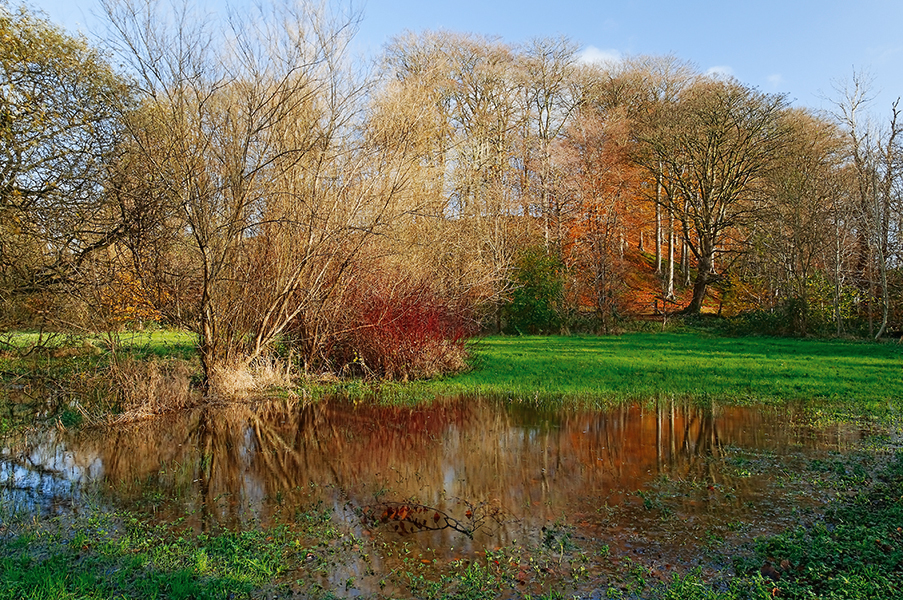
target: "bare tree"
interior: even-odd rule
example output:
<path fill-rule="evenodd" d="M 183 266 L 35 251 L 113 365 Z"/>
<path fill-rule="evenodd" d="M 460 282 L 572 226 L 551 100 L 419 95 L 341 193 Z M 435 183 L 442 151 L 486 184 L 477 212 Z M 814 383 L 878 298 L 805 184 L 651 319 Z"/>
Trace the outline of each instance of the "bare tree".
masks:
<path fill-rule="evenodd" d="M 526 221 L 521 202 L 522 172 L 516 166 L 519 139 L 524 124 L 518 101 L 517 56 L 510 47 L 492 38 L 445 32 L 429 32 L 397 38 L 388 50 L 386 61 L 398 84 L 385 89 L 393 96 L 406 98 L 410 107 L 394 114 L 421 115 L 408 123 L 424 141 L 420 173 L 428 179 L 420 186 L 431 200 L 428 211 L 410 223 L 404 235 L 418 251 L 413 261 L 432 270 L 441 287 L 453 295 L 470 297 L 474 302 L 496 312 L 508 284 L 512 259 L 521 244 Z M 421 112 L 411 111 L 412 106 L 423 106 Z"/>
<path fill-rule="evenodd" d="M 633 131 L 630 137 L 635 138 L 642 130 L 652 130 L 655 118 L 670 119 L 672 115 L 660 107 L 674 105 L 681 95 L 699 76 L 694 66 L 671 55 L 661 56 L 642 56 L 628 57 L 615 64 L 591 67 L 589 75 L 584 77 L 588 84 L 584 89 L 580 100 L 582 105 L 594 107 L 600 114 L 618 114 L 630 124 Z M 674 203 L 662 197 L 668 190 L 663 186 L 660 174 L 664 172 L 664 165 L 656 165 L 648 183 L 653 191 L 649 196 L 654 209 L 653 228 L 655 263 L 655 272 L 662 276 L 662 290 L 665 297 L 670 299 L 674 297 L 675 265 L 675 246 L 683 243 L 682 231 L 676 231 L 674 214 L 667 209 Z M 668 264 L 663 269 L 663 225 L 667 220 Z M 646 223 L 641 219 L 641 234 Z"/>
<path fill-rule="evenodd" d="M 566 175 L 556 192 L 570 208 L 565 222 L 568 234 L 564 242 L 565 257 L 578 284 L 575 291 L 578 297 L 590 298 L 601 330 L 606 333 L 611 331 L 612 319 L 619 311 L 625 284 L 623 276 L 625 269 L 621 244 L 625 226 L 626 207 L 632 189 L 636 184 L 628 150 L 630 127 L 622 111 L 611 110 L 604 114 L 585 106 L 567 130 L 567 135 L 556 147 L 556 166 Z"/>
<path fill-rule="evenodd" d="M 517 58 L 520 91 L 523 99 L 523 125 L 521 165 L 526 174 L 523 195 L 532 200 L 543 221 L 546 249 L 551 250 L 553 244 L 560 253 L 564 204 L 555 194 L 559 188 L 552 158 L 554 144 L 564 132 L 579 104 L 580 99 L 577 63 L 577 46 L 567 38 L 538 38 L 523 47 Z"/>
<path fill-rule="evenodd" d="M 132 72 L 141 95 L 140 107 L 127 113 L 133 160 L 156 193 L 165 193 L 184 219 L 181 234 L 188 238 L 195 268 L 185 275 L 194 278 L 200 354 L 208 381 L 223 389 L 229 376 L 247 372 L 249 367 L 267 357 L 273 343 L 292 322 L 315 323 L 311 318 L 337 288 L 352 259 L 370 238 L 386 226 L 395 207 L 393 201 L 405 175 L 392 156 L 407 147 L 402 139 L 392 148 L 369 146 L 361 124 L 361 108 L 366 86 L 347 62 L 344 51 L 354 29 L 354 17 L 330 14 L 310 4 L 285 4 L 226 21 L 195 15 L 188 2 L 171 11 L 155 0 L 105 0 L 104 6 L 112 26 L 111 45 Z M 301 337 L 316 335 L 306 327 L 299 327 Z"/>
<path fill-rule="evenodd" d="M 660 200 L 681 225 L 685 242 L 696 259 L 696 274 L 691 302 L 684 310 L 689 314 L 699 314 L 709 284 L 719 279 L 714 267 L 715 256 L 728 240 L 728 236 L 754 216 L 766 195 L 766 176 L 776 163 L 775 159 L 783 153 L 789 140 L 789 131 L 782 123 L 781 116 L 786 107 L 784 97 L 759 93 L 736 82 L 705 77 L 699 79 L 675 100 L 658 104 L 648 117 L 639 134 L 641 144 L 637 159 L 666 190 Z"/>
<path fill-rule="evenodd" d="M 835 104 L 835 116 L 848 133 L 852 163 L 855 175 L 855 189 L 861 217 L 860 237 L 867 252 L 866 260 L 860 262 L 866 270 L 870 289 L 869 315 L 870 331 L 876 339 L 881 337 L 887 328 L 890 304 L 890 297 L 888 285 L 888 267 L 893 224 L 894 200 L 903 167 L 900 139 L 903 135 L 903 121 L 900 117 L 899 99 L 892 104 L 890 120 L 886 128 L 881 128 L 871 122 L 865 113 L 870 102 L 870 81 L 865 73 L 854 73 L 851 81 L 840 90 L 841 97 Z M 881 322 L 876 332 L 873 328 L 871 302 L 875 281 L 873 264 L 877 267 L 881 301 Z"/>
<path fill-rule="evenodd" d="M 831 264 L 835 234 L 832 217 L 844 201 L 840 177 L 845 148 L 840 131 L 833 124 L 801 110 L 792 110 L 785 114 L 787 125 L 793 131 L 788 149 L 769 176 L 771 191 L 756 222 L 750 224 L 750 236 L 763 273 L 767 273 L 775 288 L 773 295 L 781 302 L 796 302 L 795 329 L 800 334 L 806 334 L 814 302 L 830 301 L 830 297 L 813 296 L 815 279 Z M 829 305 L 823 314 L 830 315 L 833 307 Z"/>

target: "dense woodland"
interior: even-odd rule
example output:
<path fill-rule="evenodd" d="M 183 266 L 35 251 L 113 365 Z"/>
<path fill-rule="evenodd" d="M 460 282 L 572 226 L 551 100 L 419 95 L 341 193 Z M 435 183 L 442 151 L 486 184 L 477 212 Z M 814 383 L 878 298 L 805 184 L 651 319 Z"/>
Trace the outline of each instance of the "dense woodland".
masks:
<path fill-rule="evenodd" d="M 213 385 L 231 373 L 288 364 L 308 373 L 364 374 L 399 378 L 427 376 L 462 367 L 464 339 L 482 330 L 518 333 L 613 332 L 630 319 L 717 313 L 745 331 L 772 334 L 890 336 L 903 329 L 901 141 L 898 106 L 873 106 L 868 75 L 856 73 L 837 90 L 830 114 L 815 113 L 727 77 L 708 75 L 675 56 L 639 56 L 600 65 L 580 61 L 578 44 L 559 37 L 514 44 L 497 39 L 444 31 L 408 33 L 391 41 L 375 65 L 356 61 L 349 51 L 356 18 L 306 4 L 272 4 L 250 15 L 212 17 L 152 0 L 103 0 L 109 23 L 106 38 L 95 42 L 68 34 L 32 11 L 0 2 L 0 311 L 0 330 L 104 331 L 153 323 L 196 330 L 205 378 Z"/>

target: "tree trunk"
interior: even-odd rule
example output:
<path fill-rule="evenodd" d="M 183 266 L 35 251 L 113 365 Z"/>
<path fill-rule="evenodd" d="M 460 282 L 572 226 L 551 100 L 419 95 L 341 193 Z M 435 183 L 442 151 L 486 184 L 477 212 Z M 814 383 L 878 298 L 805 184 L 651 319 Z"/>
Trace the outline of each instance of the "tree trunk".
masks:
<path fill-rule="evenodd" d="M 882 316 L 880 325 L 877 332 L 874 336 L 876 340 L 880 338 L 886 330 L 889 316 L 889 299 L 886 257 L 882 246 L 884 245 L 880 239 L 876 245 L 878 273 L 881 296 L 881 300 Z M 883 224 L 879 224 L 882 229 L 880 232 L 883 237 L 884 233 Z"/>
<path fill-rule="evenodd" d="M 668 264 L 666 284 L 666 298 L 670 299 L 674 299 L 674 285 L 675 263 L 675 242 L 674 219 L 673 213 L 669 210 L 668 248 Z"/>
<path fill-rule="evenodd" d="M 714 256 L 715 248 L 713 244 L 704 243 L 699 249 L 699 256 L 697 262 L 697 273 L 693 288 L 693 296 L 690 303 L 683 311 L 684 314 L 693 315 L 697 315 L 701 313 L 702 306 L 707 292 L 707 288 L 712 279 L 712 263 Z"/>
<path fill-rule="evenodd" d="M 689 264 L 689 254 L 688 243 L 684 237 L 681 244 L 681 270 L 683 277 L 683 285 L 686 286 L 691 283 Z"/>
<path fill-rule="evenodd" d="M 835 285 L 834 308 L 836 323 L 836 332 L 839 337 L 842 332 L 842 323 L 841 300 L 842 289 L 841 276 L 841 250 L 840 227 L 836 207 L 835 209 L 834 219 L 835 231 L 835 262 L 834 269 Z"/>
<path fill-rule="evenodd" d="M 199 354 L 203 376 L 201 387 L 205 394 L 209 389 L 210 381 L 215 362 L 216 345 L 215 336 L 215 325 L 213 321 L 209 305 L 206 305 L 201 312 L 201 320 L 199 326 Z"/>
<path fill-rule="evenodd" d="M 874 304 L 876 293 L 875 294 L 874 265 L 873 249 L 870 243 L 869 247 L 867 268 L 869 289 L 868 308 L 869 337 L 874 336 Z"/>
<path fill-rule="evenodd" d="M 661 217 L 661 181 L 659 178 L 657 181 L 656 193 L 655 216 L 655 273 L 659 276 L 662 272 L 662 252 Z"/>
<path fill-rule="evenodd" d="M 697 277 L 694 283 L 693 292 L 693 296 L 690 303 L 682 312 L 688 315 L 700 315 L 704 299 L 707 291 L 708 281 L 708 275 L 697 276 Z"/>

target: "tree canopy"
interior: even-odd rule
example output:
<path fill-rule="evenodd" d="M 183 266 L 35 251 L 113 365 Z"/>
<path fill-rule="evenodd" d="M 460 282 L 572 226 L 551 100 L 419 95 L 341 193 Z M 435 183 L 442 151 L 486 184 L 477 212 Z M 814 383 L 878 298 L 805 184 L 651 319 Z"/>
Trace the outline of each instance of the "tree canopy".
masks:
<path fill-rule="evenodd" d="M 108 172 L 122 137 L 120 107 L 129 102 L 130 89 L 86 39 L 72 36 L 24 8 L 13 10 L 0 4 L 0 149 L 0 260 L 4 294 L 72 283 L 91 254 L 114 243 L 123 233 L 122 215 L 111 203 L 105 191 Z"/>
<path fill-rule="evenodd" d="M 190 5 L 138 0 L 104 0 L 110 35 L 97 47 L 23 8 L 0 5 L 0 137 L 0 291 L 5 325 L 100 328 L 129 326 L 152 320 L 195 330 L 207 378 L 221 387 L 236 373 L 318 371 L 400 377 L 426 375 L 462 365 L 463 339 L 476 331 L 615 331 L 624 318 L 690 314 L 748 315 L 758 329 L 786 333 L 882 333 L 903 329 L 899 235 L 903 225 L 898 108 L 883 123 L 865 120 L 867 85 L 859 76 L 837 102 L 836 115 L 817 114 L 733 79 L 707 75 L 677 57 L 633 57 L 603 65 L 582 63 L 573 40 L 542 37 L 517 46 L 496 38 L 442 31 L 405 34 L 389 43 L 379 64 L 365 70 L 347 54 L 358 16 L 310 3 L 262 4 L 249 15 L 198 19 Z"/>

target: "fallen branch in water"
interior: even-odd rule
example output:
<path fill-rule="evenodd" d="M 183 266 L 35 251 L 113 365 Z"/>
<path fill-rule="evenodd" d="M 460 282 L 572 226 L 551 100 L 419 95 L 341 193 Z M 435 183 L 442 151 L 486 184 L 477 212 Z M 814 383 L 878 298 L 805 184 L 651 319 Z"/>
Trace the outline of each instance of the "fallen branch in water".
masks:
<path fill-rule="evenodd" d="M 394 531 L 402 535 L 410 534 L 422 531 L 436 531 L 446 529 L 457 531 L 472 539 L 475 532 L 483 526 L 488 518 L 500 525 L 505 519 L 505 513 L 500 507 L 484 502 L 477 505 L 466 503 L 468 508 L 465 514 L 465 520 L 460 520 L 439 509 L 414 502 L 382 502 L 377 504 L 362 506 L 360 512 L 363 520 L 372 525 L 391 524 Z"/>

